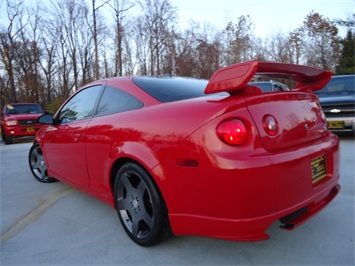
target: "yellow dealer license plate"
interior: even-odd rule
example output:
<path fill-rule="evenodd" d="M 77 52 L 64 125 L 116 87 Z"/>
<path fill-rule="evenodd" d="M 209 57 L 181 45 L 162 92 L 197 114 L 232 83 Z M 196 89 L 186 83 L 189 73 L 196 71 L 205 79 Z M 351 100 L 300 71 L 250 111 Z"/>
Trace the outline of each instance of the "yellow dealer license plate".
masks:
<path fill-rule="evenodd" d="M 315 183 L 320 180 L 326 177 L 326 171 L 325 158 L 326 157 L 322 156 L 312 160 L 311 164 L 312 172 L 312 183 Z"/>
<path fill-rule="evenodd" d="M 29 127 L 25 130 L 28 132 L 31 132 L 35 131 L 35 128 L 33 127 Z"/>
<path fill-rule="evenodd" d="M 340 129 L 344 128 L 344 122 L 342 121 L 328 121 L 328 128 L 331 129 Z"/>

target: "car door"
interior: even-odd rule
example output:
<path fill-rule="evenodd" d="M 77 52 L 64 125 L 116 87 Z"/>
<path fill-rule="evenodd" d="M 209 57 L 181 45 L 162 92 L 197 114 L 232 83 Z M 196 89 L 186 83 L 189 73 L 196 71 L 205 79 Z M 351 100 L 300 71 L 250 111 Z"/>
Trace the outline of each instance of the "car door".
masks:
<path fill-rule="evenodd" d="M 100 100 L 95 117 L 91 119 L 87 129 L 87 167 L 89 172 L 90 182 L 90 189 L 94 191 L 103 197 L 109 197 L 110 193 L 109 172 L 110 174 L 112 160 L 114 160 L 114 151 L 116 147 L 122 145 L 121 142 L 125 135 L 134 133 L 134 131 L 129 131 L 131 129 L 121 128 L 122 121 L 126 121 L 129 117 L 127 114 L 131 111 L 142 108 L 143 104 L 142 102 L 130 94 L 121 90 L 118 88 L 107 86 L 104 91 Z"/>
<path fill-rule="evenodd" d="M 49 175 L 75 186 L 84 188 L 89 186 L 88 176 L 86 164 L 86 154 L 85 150 L 86 140 L 86 129 L 89 122 L 95 112 L 98 99 L 102 89 L 102 85 L 97 85 L 82 90 L 73 96 L 61 109 L 55 118 L 55 124 L 49 127 L 46 133 L 46 137 L 44 147 Z"/>

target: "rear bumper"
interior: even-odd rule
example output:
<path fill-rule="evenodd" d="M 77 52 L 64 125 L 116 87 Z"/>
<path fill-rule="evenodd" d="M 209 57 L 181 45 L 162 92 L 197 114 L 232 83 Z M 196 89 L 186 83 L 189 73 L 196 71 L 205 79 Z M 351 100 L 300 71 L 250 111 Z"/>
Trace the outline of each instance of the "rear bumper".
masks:
<path fill-rule="evenodd" d="M 308 204 L 301 208 L 279 219 L 282 224 L 280 228 L 291 230 L 302 224 L 312 217 L 329 204 L 336 196 L 340 190 L 340 185 L 336 184 L 330 191 L 327 190 L 322 193 L 316 198 Z"/>
<path fill-rule="evenodd" d="M 270 236 L 265 232 L 271 224 L 280 219 L 282 229 L 292 230 L 299 226 L 311 218 L 328 205 L 336 196 L 340 189 L 340 184 L 335 184 L 334 186 L 319 193 L 306 201 L 283 210 L 265 216 L 248 219 L 221 219 L 190 215 L 169 214 L 171 226 L 175 235 L 196 235 L 205 236 L 238 241 L 259 241 L 268 239 Z"/>
<path fill-rule="evenodd" d="M 254 241 L 270 238 L 265 232 L 271 224 L 280 219 L 284 229 L 292 230 L 312 217 L 329 204 L 339 192 L 339 139 L 333 134 L 329 133 L 323 138 L 290 148 L 275 152 L 257 151 L 249 153 L 222 153 L 218 156 L 202 156 L 213 160 L 213 167 L 205 168 L 210 162 L 199 162 L 199 167 L 186 169 L 185 173 L 175 177 L 179 184 L 174 184 L 174 192 L 164 196 L 168 205 L 170 222 L 173 233 L 177 235 L 196 235 L 243 241 Z M 326 176 L 317 182 L 312 183 L 312 161 L 323 156 L 326 162 Z M 181 169 L 172 169 L 176 173 L 181 173 Z M 214 151 L 210 154 L 218 155 L 218 152 Z M 192 182 L 197 186 L 188 186 Z"/>

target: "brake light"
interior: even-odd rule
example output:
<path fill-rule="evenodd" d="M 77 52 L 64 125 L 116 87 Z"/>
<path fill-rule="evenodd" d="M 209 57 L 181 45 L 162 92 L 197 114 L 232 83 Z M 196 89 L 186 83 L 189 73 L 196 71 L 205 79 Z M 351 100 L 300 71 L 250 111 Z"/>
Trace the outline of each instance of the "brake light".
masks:
<path fill-rule="evenodd" d="M 247 129 L 245 125 L 242 120 L 236 119 L 232 119 L 223 122 L 218 125 L 217 130 L 217 134 L 219 138 L 228 144 L 235 145 L 241 145 L 246 142 L 246 141 L 248 137 L 248 133 Z"/>

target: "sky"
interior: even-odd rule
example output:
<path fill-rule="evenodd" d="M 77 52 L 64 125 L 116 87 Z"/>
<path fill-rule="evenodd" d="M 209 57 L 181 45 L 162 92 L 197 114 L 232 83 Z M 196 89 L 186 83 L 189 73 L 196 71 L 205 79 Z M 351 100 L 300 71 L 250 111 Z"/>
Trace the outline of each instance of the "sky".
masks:
<path fill-rule="evenodd" d="M 226 26 L 229 21 L 236 23 L 241 15 L 250 15 L 252 21 L 255 25 L 255 35 L 258 37 L 265 37 L 274 32 L 282 32 L 287 33 L 303 25 L 304 18 L 313 11 L 318 13 L 324 17 L 331 20 L 339 18 L 345 20 L 352 18 L 352 14 L 355 14 L 355 0 L 171 0 L 171 3 L 178 8 L 181 29 L 188 28 L 190 19 L 203 23 L 208 22 L 220 29 Z M 346 27 L 340 34 L 345 37 L 346 31 Z"/>
<path fill-rule="evenodd" d="M 205 23 L 209 23 L 219 29 L 223 29 L 229 21 L 236 23 L 241 15 L 250 15 L 251 19 L 255 26 L 254 32 L 257 37 L 263 38 L 273 33 L 281 32 L 288 33 L 302 25 L 305 17 L 312 11 L 317 12 L 325 18 L 346 20 L 352 18 L 352 14 L 355 14 L 355 0 L 170 0 L 170 3 L 178 9 L 178 13 L 180 25 L 180 31 L 189 27 L 189 22 L 192 20 L 199 22 L 203 25 Z M 1 7 L 0 14 L 0 20 L 6 17 L 6 0 L 0 0 Z M 50 0 L 24 0 L 25 3 L 30 3 L 34 4 L 38 1 L 45 2 L 50 2 Z M 346 36 L 346 28 L 342 27 L 339 34 L 342 38 Z M 97 4 L 105 0 L 96 0 Z M 57 2 L 63 0 L 53 0 Z M 87 0 L 90 4 L 92 0 Z"/>

